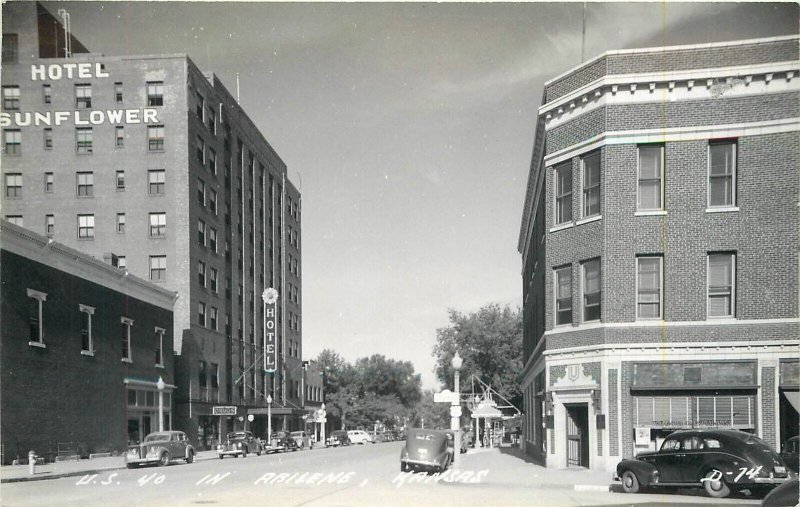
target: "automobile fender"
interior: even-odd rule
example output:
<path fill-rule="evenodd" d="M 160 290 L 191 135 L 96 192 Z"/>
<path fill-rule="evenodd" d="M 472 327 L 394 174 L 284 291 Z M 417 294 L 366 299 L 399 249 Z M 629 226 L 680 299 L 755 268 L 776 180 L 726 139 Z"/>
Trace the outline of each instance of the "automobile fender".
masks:
<path fill-rule="evenodd" d="M 641 486 L 649 486 L 656 483 L 653 479 L 657 474 L 657 468 L 650 463 L 638 460 L 624 460 L 617 465 L 617 474 L 621 477 L 626 470 L 632 471 L 636 476 Z"/>
<path fill-rule="evenodd" d="M 190 454 L 191 453 L 195 455 L 196 455 L 196 452 L 192 445 L 187 445 L 186 449 L 185 450 L 185 457 L 188 457 Z"/>
<path fill-rule="evenodd" d="M 730 485 L 736 484 L 749 483 L 753 482 L 748 477 L 746 473 L 742 473 L 741 467 L 749 470 L 755 467 L 748 460 L 742 460 L 737 467 L 729 462 L 721 460 L 715 460 L 703 464 L 702 468 L 698 471 L 698 476 L 697 481 L 702 483 L 701 480 L 708 473 L 715 469 L 720 471 L 725 482 Z M 738 478 L 738 482 L 733 482 Z M 742 477 L 738 477 L 741 473 Z"/>

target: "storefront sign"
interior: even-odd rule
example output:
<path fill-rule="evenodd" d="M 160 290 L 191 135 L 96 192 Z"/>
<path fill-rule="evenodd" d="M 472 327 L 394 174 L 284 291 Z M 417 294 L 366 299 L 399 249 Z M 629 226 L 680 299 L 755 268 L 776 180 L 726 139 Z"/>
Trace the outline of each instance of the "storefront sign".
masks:
<path fill-rule="evenodd" d="M 646 390 L 651 389 L 672 389 L 677 388 L 688 389 L 718 388 L 722 387 L 730 389 L 751 387 L 756 388 L 757 384 L 756 361 L 677 362 L 660 362 L 635 363 L 633 376 L 632 389 Z"/>
<path fill-rule="evenodd" d="M 636 427 L 635 430 L 635 446 L 649 446 L 650 442 L 650 428 L 646 427 Z"/>
<path fill-rule="evenodd" d="M 237 406 L 213 406 L 212 409 L 212 415 L 217 416 L 222 416 L 237 415 Z"/>

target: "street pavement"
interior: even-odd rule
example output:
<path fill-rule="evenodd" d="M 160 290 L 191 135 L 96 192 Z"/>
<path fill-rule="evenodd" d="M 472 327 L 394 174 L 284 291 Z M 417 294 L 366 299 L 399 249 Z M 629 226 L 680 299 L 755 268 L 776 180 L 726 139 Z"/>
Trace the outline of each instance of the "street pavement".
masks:
<path fill-rule="evenodd" d="M 399 458 L 402 442 L 327 448 L 246 458 L 218 460 L 214 452 L 201 452 L 193 464 L 175 464 L 165 467 L 149 467 L 127 470 L 120 458 L 101 458 L 43 466 L 33 481 L 7 482 L 27 475 L 27 466 L 0 468 L 0 506 L 99 505 L 149 506 L 170 505 L 254 505 L 277 500 L 285 506 L 422 506 L 435 505 L 482 506 L 583 506 L 640 505 L 651 507 L 674 505 L 758 505 L 759 501 L 741 497 L 719 500 L 704 497 L 700 491 L 630 495 L 610 490 L 612 483 L 610 473 L 579 469 L 547 469 L 530 462 L 516 449 L 478 449 L 457 457 L 456 469 L 442 475 L 400 473 Z M 53 480 L 40 480 L 46 476 Z"/>

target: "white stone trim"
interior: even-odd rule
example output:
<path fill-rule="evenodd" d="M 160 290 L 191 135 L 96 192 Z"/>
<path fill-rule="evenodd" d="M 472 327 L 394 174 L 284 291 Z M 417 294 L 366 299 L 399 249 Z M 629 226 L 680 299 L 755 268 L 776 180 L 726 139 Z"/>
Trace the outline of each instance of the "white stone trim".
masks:
<path fill-rule="evenodd" d="M 30 341 L 29 340 L 28 345 L 31 346 L 42 348 L 46 348 L 46 345 L 42 342 L 38 342 Z"/>
<path fill-rule="evenodd" d="M 727 206 L 723 207 L 712 207 L 706 208 L 705 213 L 718 213 L 735 212 L 739 212 L 740 210 L 739 206 Z"/>
<path fill-rule="evenodd" d="M 611 50 L 602 53 L 578 65 L 573 67 L 544 83 L 545 88 L 584 67 L 588 67 L 605 57 L 615 55 L 654 53 L 660 54 L 666 51 L 704 49 L 731 47 L 746 45 L 761 44 L 786 41 L 787 40 L 800 39 L 797 35 L 787 35 L 762 38 L 698 44 L 680 45 L 657 47 L 625 49 Z"/>
<path fill-rule="evenodd" d="M 595 215 L 575 221 L 576 226 L 601 220 L 602 219 L 602 215 Z"/>
<path fill-rule="evenodd" d="M 602 357 L 611 357 L 619 361 L 623 358 L 627 361 L 645 358 L 650 361 L 656 354 L 660 360 L 665 360 L 668 354 L 671 360 L 676 358 L 719 359 L 723 357 L 741 359 L 758 359 L 763 358 L 765 354 L 771 354 L 777 357 L 783 357 L 786 353 L 794 354 L 796 350 L 797 340 L 786 339 L 767 342 L 759 341 L 725 342 L 710 342 L 624 343 L 602 344 L 588 346 L 574 347 L 545 351 L 543 355 L 547 357 L 547 366 L 573 361 L 577 359 L 596 359 Z"/>
<path fill-rule="evenodd" d="M 664 216 L 668 215 L 667 210 L 648 210 L 636 211 L 633 215 L 637 217 L 644 216 Z"/>
<path fill-rule="evenodd" d="M 651 320 L 640 320 L 628 322 L 610 322 L 589 324 L 570 327 L 569 329 L 552 329 L 544 331 L 544 336 L 562 333 L 566 331 L 583 331 L 588 329 L 601 328 L 623 328 L 646 327 L 676 327 L 699 326 L 740 325 L 754 325 L 795 323 L 800 324 L 800 318 L 768 319 L 760 319 L 742 320 L 731 318 L 723 318 L 719 319 L 698 321 L 673 321 Z"/>
<path fill-rule="evenodd" d="M 563 223 L 555 226 L 549 229 L 549 233 L 553 233 L 562 230 L 568 229 L 574 227 L 575 223 L 571 221 L 569 222 Z"/>
<path fill-rule="evenodd" d="M 800 131 L 800 117 L 782 119 L 748 123 L 665 128 L 624 131 L 608 131 L 548 155 L 544 158 L 543 165 L 548 167 L 607 145 L 651 143 L 659 143 L 694 140 L 705 140 L 724 137 L 731 138 L 739 138 L 747 136 L 794 132 Z"/>

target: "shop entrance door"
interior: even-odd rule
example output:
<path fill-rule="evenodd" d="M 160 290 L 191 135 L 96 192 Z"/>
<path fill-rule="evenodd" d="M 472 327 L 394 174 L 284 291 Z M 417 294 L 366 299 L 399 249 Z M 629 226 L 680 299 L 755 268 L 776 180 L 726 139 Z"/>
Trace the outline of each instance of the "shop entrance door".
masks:
<path fill-rule="evenodd" d="M 567 466 L 589 467 L 589 444 L 588 411 L 588 404 L 584 403 L 583 404 L 565 405 L 567 418 L 566 417 L 567 429 L 566 433 L 567 443 Z"/>

